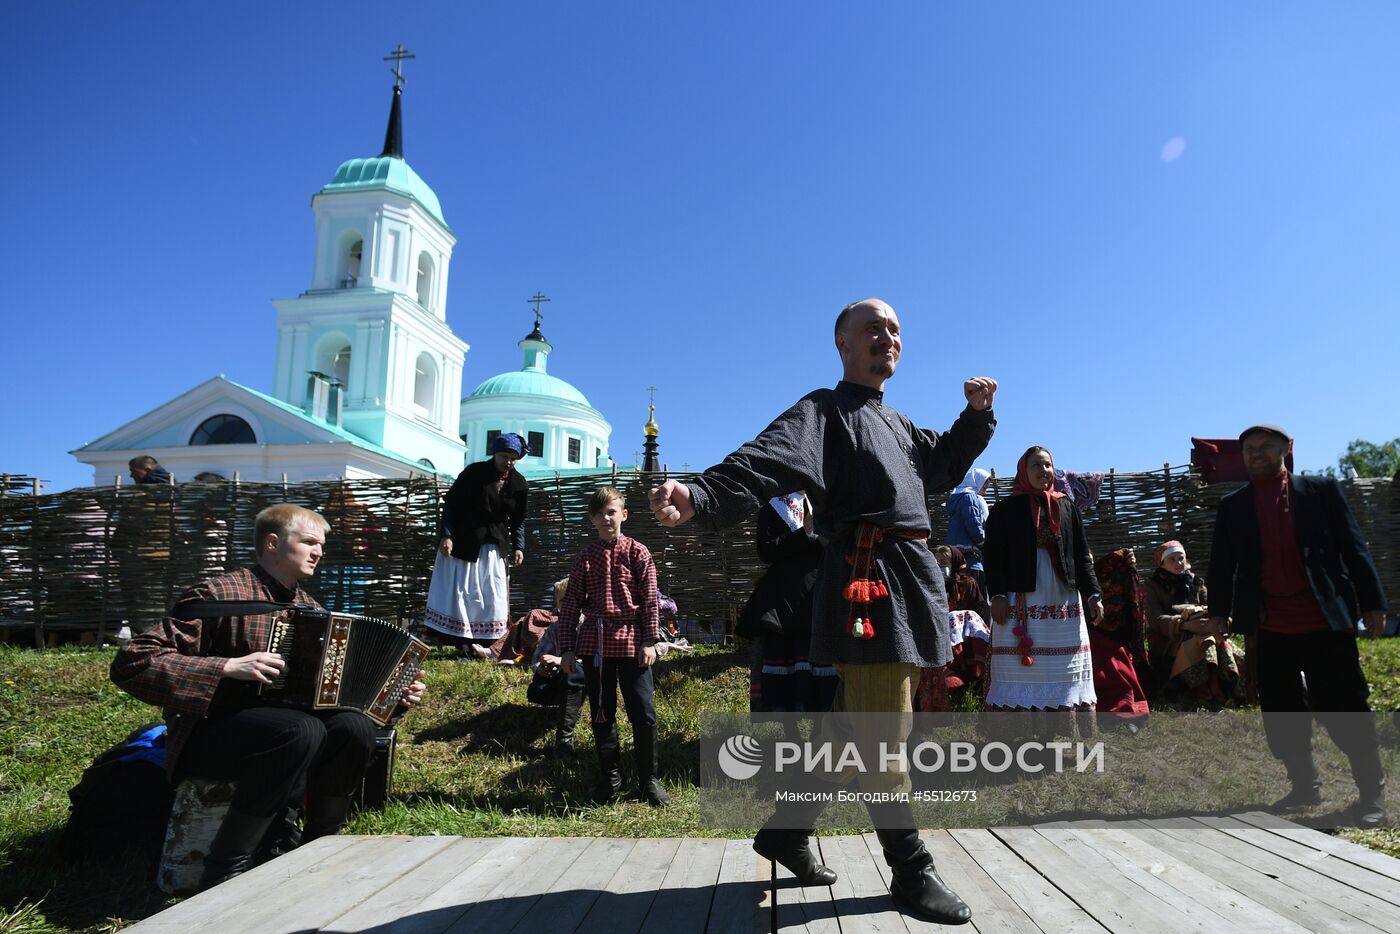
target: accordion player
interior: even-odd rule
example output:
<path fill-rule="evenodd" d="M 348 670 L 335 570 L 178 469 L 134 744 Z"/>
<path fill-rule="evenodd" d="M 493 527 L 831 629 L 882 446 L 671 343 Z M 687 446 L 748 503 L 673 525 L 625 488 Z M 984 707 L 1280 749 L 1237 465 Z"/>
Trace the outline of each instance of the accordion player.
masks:
<path fill-rule="evenodd" d="M 271 628 L 266 651 L 282 656 L 287 665 L 271 684 L 260 686 L 259 693 L 265 701 L 313 710 L 334 709 L 359 710 L 380 726 L 388 725 L 406 689 L 419 676 L 430 647 L 395 623 L 300 605 L 288 608 Z"/>

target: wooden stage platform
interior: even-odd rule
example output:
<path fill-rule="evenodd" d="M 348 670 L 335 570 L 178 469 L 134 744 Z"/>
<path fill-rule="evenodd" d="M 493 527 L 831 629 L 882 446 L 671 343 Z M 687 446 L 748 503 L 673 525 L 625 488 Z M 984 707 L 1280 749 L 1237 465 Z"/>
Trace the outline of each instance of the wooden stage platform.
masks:
<path fill-rule="evenodd" d="M 841 875 L 832 888 L 797 888 L 781 870 L 776 891 L 769 886 L 769 864 L 752 853 L 748 840 L 339 836 L 320 840 L 202 895 L 191 898 L 128 929 L 143 934 L 201 931 L 270 933 L 313 932 L 432 934 L 439 932 L 660 932 L 666 934 L 709 931 L 908 932 L 938 929 L 896 912 L 888 896 L 888 873 L 874 835 L 818 837 L 823 860 Z M 971 932 L 1121 932 L 1392 932 L 1400 930 L 1400 861 L 1260 812 L 1233 816 L 1139 822 L 1077 822 L 1010 828 L 925 832 L 925 838 L 945 879 L 975 910 Z"/>

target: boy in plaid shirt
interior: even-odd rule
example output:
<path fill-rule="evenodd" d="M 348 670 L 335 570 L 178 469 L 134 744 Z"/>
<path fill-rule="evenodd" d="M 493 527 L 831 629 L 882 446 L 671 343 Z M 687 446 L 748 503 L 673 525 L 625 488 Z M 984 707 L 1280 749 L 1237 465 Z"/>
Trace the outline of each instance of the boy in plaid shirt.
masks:
<path fill-rule="evenodd" d="M 646 546 L 620 533 L 628 514 L 622 494 L 613 487 L 601 487 L 590 498 L 588 513 L 599 537 L 578 555 L 569 574 L 569 585 L 559 611 L 559 640 L 562 651 L 561 668 L 571 674 L 581 658 L 602 779 L 592 798 L 598 803 L 606 803 L 621 791 L 620 751 L 616 717 L 618 688 L 633 730 L 639 793 L 653 807 L 667 806 L 672 799 L 657 780 L 657 726 L 651 669 L 656 659 L 655 645 L 660 637 L 655 565 Z"/>

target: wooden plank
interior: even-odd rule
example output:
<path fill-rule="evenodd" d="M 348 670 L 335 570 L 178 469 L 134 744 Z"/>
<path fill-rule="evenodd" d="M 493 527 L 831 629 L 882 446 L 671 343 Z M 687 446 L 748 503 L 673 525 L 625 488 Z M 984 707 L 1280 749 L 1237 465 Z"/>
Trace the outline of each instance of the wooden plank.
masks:
<path fill-rule="evenodd" d="M 868 832 L 863 837 L 873 866 L 880 875 L 885 886 L 888 891 L 893 882 L 893 874 L 884 856 L 884 851 L 876 833 Z M 917 932 L 940 932 L 948 930 L 946 926 L 931 923 L 902 910 L 894 905 L 894 910 L 900 913 L 905 929 L 913 934 Z M 975 916 L 967 930 L 980 932 Z M 946 843 L 960 850 L 950 839 Z M 924 833 L 923 837 L 926 844 L 929 833 Z M 891 895 L 890 904 L 895 905 Z"/>
<path fill-rule="evenodd" d="M 1274 913 L 1289 918 L 1293 923 L 1310 931 L 1332 934 L 1380 934 L 1381 930 L 1341 911 L 1337 907 L 1291 887 L 1279 878 L 1256 867 L 1228 857 L 1214 849 L 1199 842 L 1179 838 L 1143 822 L 1132 822 L 1139 828 L 1144 840 L 1161 850 L 1171 854 L 1195 867 L 1205 874 L 1260 904 L 1268 906 Z M 1189 832 L 1192 837 L 1216 836 L 1211 830 L 1200 829 Z"/>
<path fill-rule="evenodd" d="M 1339 837 L 1330 835 L 1264 812 L 1249 812 L 1233 815 L 1242 822 L 1267 830 L 1294 841 L 1371 870 L 1391 879 L 1400 881 L 1400 860 Z"/>
<path fill-rule="evenodd" d="M 418 903 L 402 916 L 388 922 L 394 934 L 441 934 L 474 907 L 479 901 L 492 897 L 497 886 L 509 884 L 510 880 L 528 872 L 531 860 L 536 854 L 537 840 L 529 838 L 501 838 L 489 841 L 492 845 L 488 851 L 464 862 L 457 862 L 464 854 L 456 847 L 449 848 L 444 855 L 453 858 L 442 872 L 438 872 L 431 861 L 424 868 L 426 890 Z M 407 882 L 417 881 L 411 876 Z"/>
<path fill-rule="evenodd" d="M 638 840 L 634 848 L 610 879 L 577 930 L 581 932 L 616 932 L 639 931 L 661 884 L 669 870 L 680 843 L 679 839 L 648 838 Z"/>
<path fill-rule="evenodd" d="M 796 886 L 794 877 L 794 886 L 799 912 L 809 932 L 813 934 L 840 934 L 841 928 L 830 886 Z M 819 839 L 815 834 L 811 839 L 810 844 L 820 862 L 821 852 Z"/>
<path fill-rule="evenodd" d="M 803 888 L 797 884 L 795 877 L 790 871 L 780 865 L 776 865 L 776 878 L 770 881 L 769 902 L 774 906 L 773 919 L 773 930 L 790 934 L 815 934 L 815 930 L 808 927 L 808 913 Z M 828 887 L 823 887 L 828 904 L 830 904 L 830 893 Z M 834 907 L 830 911 L 834 917 Z"/>
<path fill-rule="evenodd" d="M 1087 913 L 1080 906 L 986 830 L 957 829 L 948 831 L 950 835 L 968 854 L 1022 909 L 1037 926 L 1048 932 L 1101 932 L 1107 929 Z"/>
<path fill-rule="evenodd" d="M 450 836 L 438 838 L 446 841 L 446 846 L 429 859 L 379 891 L 373 899 L 366 899 L 333 920 L 330 929 L 340 932 L 386 930 L 391 924 L 396 934 L 435 930 L 433 912 L 438 920 L 446 913 L 454 917 L 465 911 L 470 903 L 468 898 L 463 904 L 463 893 L 470 893 L 473 867 L 508 842 L 508 838 L 470 838 Z M 453 905 L 459 906 L 455 914 L 450 910 Z"/>
<path fill-rule="evenodd" d="M 837 872 L 839 880 L 829 889 L 843 934 L 905 934 L 907 930 L 903 917 L 891 900 L 885 881 L 872 858 L 863 836 L 823 836 L 818 838 L 821 856 L 825 865 Z"/>
<path fill-rule="evenodd" d="M 583 837 L 567 838 L 531 838 L 531 846 L 524 862 L 516 871 L 501 878 L 477 900 L 472 907 L 444 929 L 446 934 L 474 934 L 485 931 L 507 931 L 516 924 L 543 895 L 552 890 L 556 882 L 589 846 L 592 839 Z"/>
<path fill-rule="evenodd" d="M 553 891 L 533 904 L 512 930 L 523 932 L 555 930 L 571 931 L 580 924 L 598 898 L 605 884 L 619 869 L 636 844 L 634 838 L 593 838 L 585 851 L 556 881 Z"/>
<path fill-rule="evenodd" d="M 768 862 L 753 851 L 750 840 L 726 840 L 716 888 L 706 923 L 707 934 L 753 934 L 770 931 L 770 906 L 768 902 Z"/>
<path fill-rule="evenodd" d="M 936 869 L 944 880 L 973 910 L 972 927 L 981 934 L 1024 934 L 1038 930 L 1037 926 L 1016 903 L 951 837 L 945 829 L 923 832 L 924 843 L 934 860 Z"/>
<path fill-rule="evenodd" d="M 371 838 L 355 836 L 332 836 L 319 839 L 275 860 L 263 864 L 208 891 L 201 893 L 146 919 L 128 930 L 140 929 L 142 933 L 164 931 L 188 931 L 223 922 L 241 906 L 261 900 L 291 879 L 303 876 L 334 859 L 336 855 Z"/>
<path fill-rule="evenodd" d="M 1111 821 L 1092 820 L 1077 822 L 1062 829 L 1046 829 L 1046 833 L 1071 834 L 1096 850 L 1129 877 L 1164 901 L 1188 913 L 1200 912 L 1217 928 L 1223 923 L 1228 929 L 1259 934 L 1305 934 L 1305 928 L 1274 912 L 1266 905 L 1241 896 L 1238 892 L 1197 869 L 1190 861 L 1184 861 L 1146 841 L 1142 830 Z"/>
<path fill-rule="evenodd" d="M 725 849 L 725 841 L 716 839 L 688 838 L 682 840 L 641 929 L 644 934 L 682 934 L 703 932 L 711 907 Z"/>
<path fill-rule="evenodd" d="M 1343 913 L 1384 930 L 1393 930 L 1400 926 L 1400 917 L 1389 903 L 1318 873 L 1306 866 L 1296 863 L 1230 835 L 1213 830 L 1192 820 L 1185 822 L 1179 819 L 1159 819 L 1143 821 L 1148 825 L 1190 845 L 1209 848 L 1238 864 L 1268 874 L 1295 891 L 1303 892 Z"/>
<path fill-rule="evenodd" d="M 1012 827 L 992 829 L 992 833 L 1102 925 L 1112 931 L 1155 932 L 1193 931 L 1202 934 L 1224 934 L 1226 927 L 1223 921 L 1207 912 L 1180 910 L 1168 900 L 1161 899 L 1151 885 L 1145 886 L 1122 872 L 1122 867 L 1107 859 L 1068 830 L 1048 828 Z"/>
<path fill-rule="evenodd" d="M 1229 817 L 1222 818 L 1203 816 L 1194 820 L 1313 869 L 1322 874 L 1380 898 L 1400 908 L 1400 882 L 1285 837 Z"/>
<path fill-rule="evenodd" d="M 259 903 L 255 912 L 240 911 L 236 917 L 239 927 L 251 931 L 294 931 L 313 930 L 331 923 L 355 905 L 372 900 L 402 877 L 450 846 L 451 838 L 394 836 L 377 838 L 375 842 L 347 851 L 358 860 L 365 860 L 332 876 L 313 877 L 308 886 L 293 886 L 289 883 L 289 897 L 296 896 L 293 903 L 272 915 Z"/>

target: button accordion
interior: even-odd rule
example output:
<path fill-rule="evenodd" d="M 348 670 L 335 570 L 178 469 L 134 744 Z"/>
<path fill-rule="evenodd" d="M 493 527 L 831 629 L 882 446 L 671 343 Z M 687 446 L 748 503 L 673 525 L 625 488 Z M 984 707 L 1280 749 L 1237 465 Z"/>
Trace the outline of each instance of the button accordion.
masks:
<path fill-rule="evenodd" d="M 387 725 L 408 686 L 417 678 L 430 647 L 393 622 L 296 605 L 282 614 L 271 628 L 266 651 L 280 655 L 287 662 L 282 674 L 258 691 L 266 701 L 311 709 L 348 709 L 361 711 L 378 725 Z"/>

